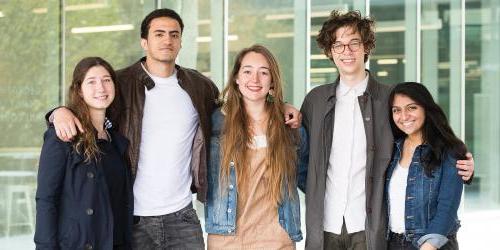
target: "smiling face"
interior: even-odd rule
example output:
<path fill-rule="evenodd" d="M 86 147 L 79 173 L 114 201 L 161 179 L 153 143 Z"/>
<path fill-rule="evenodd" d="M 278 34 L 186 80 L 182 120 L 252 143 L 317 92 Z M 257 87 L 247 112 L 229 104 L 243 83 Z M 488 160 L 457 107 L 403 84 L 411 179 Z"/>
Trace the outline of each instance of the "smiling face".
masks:
<path fill-rule="evenodd" d="M 243 58 L 237 76 L 236 81 L 238 88 L 242 95 L 243 99 L 246 104 L 253 102 L 265 102 L 267 94 L 268 94 L 271 88 L 272 80 L 269 63 L 263 55 L 255 52 L 248 52 Z"/>
<path fill-rule="evenodd" d="M 340 77 L 360 77 L 364 78 L 365 72 L 365 62 L 364 64 L 365 49 L 363 45 L 361 35 L 350 27 L 346 26 L 336 29 L 335 35 L 336 39 L 330 48 L 330 52 L 332 56 L 333 60 L 339 71 Z M 341 53 L 337 53 L 334 48 L 342 46 L 345 47 Z M 343 46 L 344 45 L 348 45 L 350 46 Z"/>
<path fill-rule="evenodd" d="M 400 94 L 395 94 L 392 106 L 392 116 L 393 120 L 397 127 L 407 135 L 415 136 L 422 136 L 422 130 L 425 120 L 425 111 L 423 107 L 407 96 Z"/>
<path fill-rule="evenodd" d="M 100 111 L 105 110 L 112 102 L 115 96 L 115 90 L 113 81 L 109 72 L 102 66 L 95 66 L 90 68 L 87 72 L 81 85 L 80 94 L 84 101 L 87 105 L 90 111 Z"/>
<path fill-rule="evenodd" d="M 181 48 L 181 28 L 179 23 L 174 19 L 166 17 L 160 17 L 152 20 L 150 24 L 147 39 L 141 39 L 141 45 L 146 52 L 147 58 L 152 59 L 153 61 L 171 64 L 175 63 L 175 60 Z"/>

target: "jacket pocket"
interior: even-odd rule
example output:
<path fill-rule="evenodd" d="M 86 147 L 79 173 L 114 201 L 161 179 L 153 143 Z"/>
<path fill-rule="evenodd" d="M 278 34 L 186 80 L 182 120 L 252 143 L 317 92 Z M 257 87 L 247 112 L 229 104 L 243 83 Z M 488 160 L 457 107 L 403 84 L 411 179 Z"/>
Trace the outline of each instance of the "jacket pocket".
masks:
<path fill-rule="evenodd" d="M 80 233 L 79 230 L 78 222 L 75 220 L 71 218 L 61 218 L 62 221 L 59 227 L 58 234 L 59 232 L 59 244 L 62 250 L 63 249 L 74 249 L 76 248 L 75 244 L 78 242 Z"/>

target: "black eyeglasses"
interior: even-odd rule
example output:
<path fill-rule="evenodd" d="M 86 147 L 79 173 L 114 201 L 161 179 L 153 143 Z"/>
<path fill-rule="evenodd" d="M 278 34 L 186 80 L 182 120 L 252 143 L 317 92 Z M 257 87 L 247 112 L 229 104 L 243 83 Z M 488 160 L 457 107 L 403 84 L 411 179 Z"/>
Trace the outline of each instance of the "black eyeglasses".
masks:
<path fill-rule="evenodd" d="M 332 45 L 333 51 L 338 54 L 342 53 L 345 51 L 345 47 L 347 46 L 351 52 L 355 52 L 359 50 L 361 46 L 361 41 L 355 40 L 353 41 L 352 41 L 348 44 L 336 43 Z"/>

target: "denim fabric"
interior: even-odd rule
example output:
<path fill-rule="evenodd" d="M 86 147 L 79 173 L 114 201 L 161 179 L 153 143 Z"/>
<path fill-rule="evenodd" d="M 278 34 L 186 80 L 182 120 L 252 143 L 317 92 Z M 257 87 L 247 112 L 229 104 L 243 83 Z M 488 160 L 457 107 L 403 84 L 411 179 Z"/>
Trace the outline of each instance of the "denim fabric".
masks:
<path fill-rule="evenodd" d="M 205 231 L 208 233 L 226 235 L 234 235 L 236 228 L 237 194 L 236 175 L 234 167 L 234 163 L 231 162 L 229 181 L 227 187 L 219 187 L 219 180 L 220 158 L 220 141 L 219 136 L 221 132 L 224 117 L 219 108 L 212 116 L 212 134 L 210 142 L 210 152 L 208 164 L 208 186 L 207 201 L 205 204 Z M 302 234 L 300 228 L 300 203 L 297 189 L 295 188 L 292 194 L 293 198 L 289 198 L 288 192 L 284 194 L 285 199 L 281 203 L 278 208 L 279 223 L 285 229 L 292 241 L 296 242 L 302 240 Z M 305 131 L 301 128 L 301 145 L 298 153 L 305 153 L 307 145 L 302 145 L 308 142 L 303 136 L 305 135 Z M 297 172 L 299 172 L 300 167 L 297 167 Z M 298 175 L 297 180 L 302 179 Z M 222 193 L 221 188 L 225 189 Z"/>
<path fill-rule="evenodd" d="M 388 250 L 417 250 L 420 248 L 416 248 L 411 242 L 407 241 L 405 236 L 404 235 L 392 234 L 392 232 L 389 236 L 388 246 Z M 443 246 L 438 249 L 442 250 L 457 250 L 459 249 L 458 244 L 458 242 L 455 235 L 451 235 L 453 236 L 449 236 L 447 243 Z"/>
<path fill-rule="evenodd" d="M 204 249 L 204 240 L 200 222 L 191 203 L 188 206 L 176 212 L 170 214 L 158 216 L 140 216 L 138 221 L 133 227 L 133 236 L 132 243 L 133 249 L 142 250 L 184 249 Z"/>
<path fill-rule="evenodd" d="M 426 241 L 421 240 L 421 238 L 435 244 L 439 248 L 448 242 L 447 236 L 456 234 L 460 225 L 457 215 L 457 211 L 460 203 L 463 186 L 463 182 L 456 169 L 456 160 L 451 154 L 447 153 L 443 155 L 441 165 L 432 171 L 432 176 L 428 177 L 425 173 L 421 161 L 422 157 L 431 152 L 429 144 L 424 144 L 417 147 L 414 152 L 409 168 L 406 191 L 405 212 L 405 237 L 409 241 L 417 248 Z M 403 149 L 404 138 L 395 142 L 395 149 L 392 160 L 387 171 L 385 189 L 385 202 L 388 203 L 388 188 L 392 174 L 401 157 L 401 153 Z M 388 204 L 388 211 L 390 213 L 390 204 Z"/>

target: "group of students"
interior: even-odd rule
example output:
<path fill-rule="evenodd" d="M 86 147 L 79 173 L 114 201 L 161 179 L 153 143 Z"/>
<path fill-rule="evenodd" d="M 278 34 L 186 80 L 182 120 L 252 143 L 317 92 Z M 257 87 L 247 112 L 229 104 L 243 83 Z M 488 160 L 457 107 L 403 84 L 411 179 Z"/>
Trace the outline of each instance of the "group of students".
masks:
<path fill-rule="evenodd" d="M 317 87 L 307 94 L 300 112 L 284 102 L 282 80 L 277 60 L 265 46 L 254 45 L 239 52 L 222 95 L 209 79 L 197 72 L 175 64 L 183 28 L 182 19 L 173 10 L 161 9 L 148 14 L 141 26 L 141 44 L 147 56 L 135 64 L 116 73 L 108 62 L 98 57 L 83 58 L 75 67 L 67 107 L 59 108 L 47 115 L 49 127 L 45 133 L 39 166 L 35 241 L 37 249 L 203 249 L 205 245 L 200 224 L 191 202 L 191 190 L 197 191 L 197 198 L 205 204 L 205 228 L 208 249 L 295 249 L 295 242 L 302 240 L 299 189 L 306 194 L 306 249 L 458 249 L 456 234 L 460 225 L 457 216 L 464 181 L 471 182 L 474 165 L 463 142 L 454 135 L 443 112 L 424 85 L 410 82 L 389 86 L 378 83 L 364 66 L 375 43 L 373 21 L 355 11 L 344 13 L 334 10 L 322 26 L 317 42 L 339 70 L 339 78 L 333 83 Z"/>

